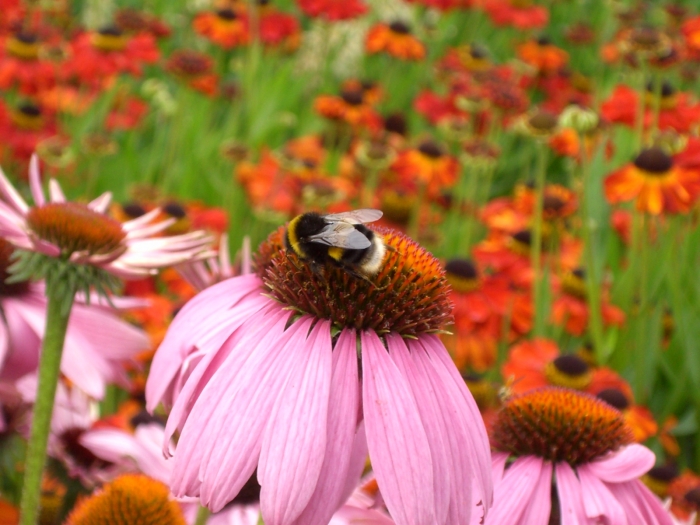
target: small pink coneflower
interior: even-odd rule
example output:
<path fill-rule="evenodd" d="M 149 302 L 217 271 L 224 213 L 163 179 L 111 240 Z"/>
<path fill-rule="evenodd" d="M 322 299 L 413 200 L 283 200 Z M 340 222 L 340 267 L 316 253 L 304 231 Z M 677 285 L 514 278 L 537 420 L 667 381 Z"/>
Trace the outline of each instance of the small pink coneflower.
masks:
<path fill-rule="evenodd" d="M 85 298 L 79 298 L 72 308 L 67 330 L 65 348 L 61 362 L 61 372 L 74 384 L 87 394 L 96 399 L 102 399 L 107 384 L 115 383 L 124 386 L 129 384 L 123 364 L 149 347 L 148 337 L 143 331 L 120 319 L 116 313 L 118 309 L 131 308 L 142 305 L 140 301 L 129 298 L 113 297 L 111 307 L 100 305 L 99 297 L 92 297 L 90 306 L 85 304 Z M 45 331 L 47 304 L 44 283 L 23 281 L 7 283 L 8 269 L 11 263 L 12 246 L 0 237 L 0 310 L 2 314 L 0 321 L 0 381 L 14 381 L 25 375 L 37 371 L 41 346 Z"/>
<path fill-rule="evenodd" d="M 496 525 L 508 523 L 584 525 L 599 523 L 626 525 L 672 525 L 671 519 L 659 500 L 638 478 L 654 466 L 655 454 L 645 447 L 634 443 L 632 431 L 618 411 L 593 396 L 569 389 L 545 387 L 509 399 L 500 412 L 492 430 L 494 485 L 494 503 L 486 523 Z"/>
<path fill-rule="evenodd" d="M 262 517 L 267 525 L 325 525 L 357 485 L 368 450 L 381 494 L 396 524 L 463 524 L 486 513 L 492 498 L 489 446 L 483 423 L 474 401 L 436 333 L 452 319 L 447 283 L 439 261 L 403 234 L 377 229 L 388 248 L 381 270 L 369 281 L 330 266 L 318 272 L 284 248 L 282 227 L 262 244 L 256 259 L 256 273 L 231 278 L 202 291 L 180 310 L 155 356 L 146 388 L 147 408 L 152 411 L 161 403 L 172 408 L 166 427 L 165 445 L 176 430 L 180 432 L 170 487 L 177 496 L 199 496 L 203 504 L 217 512 L 235 497 L 257 469 Z"/>
<path fill-rule="evenodd" d="M 45 197 L 41 184 L 38 159 L 35 154 L 30 162 L 29 179 L 31 192 L 35 205 L 30 207 L 0 170 L 0 194 L 4 199 L 0 204 L 0 235 L 19 249 L 40 253 L 52 257 L 61 257 L 73 263 L 94 266 L 122 278 L 135 278 L 154 273 L 156 269 L 177 264 L 201 255 L 210 240 L 202 230 L 182 235 L 159 237 L 155 236 L 175 222 L 174 218 L 154 223 L 154 219 L 160 214 L 160 210 L 154 210 L 136 219 L 121 223 L 106 215 L 112 195 L 108 192 L 86 204 L 67 201 L 58 183 L 52 178 L 49 183 L 49 201 Z"/>

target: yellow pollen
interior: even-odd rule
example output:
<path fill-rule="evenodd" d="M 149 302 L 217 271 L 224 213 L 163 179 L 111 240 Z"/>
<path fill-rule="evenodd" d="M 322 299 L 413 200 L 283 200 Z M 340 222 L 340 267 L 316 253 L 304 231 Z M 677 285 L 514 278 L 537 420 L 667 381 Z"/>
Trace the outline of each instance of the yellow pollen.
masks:
<path fill-rule="evenodd" d="M 480 288 L 480 283 L 479 279 L 474 279 L 466 278 L 455 275 L 448 272 L 446 276 L 448 282 L 451 286 L 456 292 L 465 293 L 472 292 Z"/>
<path fill-rule="evenodd" d="M 10 117 L 13 123 L 19 128 L 27 130 L 38 130 L 42 128 L 45 123 L 41 114 L 36 115 L 32 115 L 16 109 L 10 111 Z"/>

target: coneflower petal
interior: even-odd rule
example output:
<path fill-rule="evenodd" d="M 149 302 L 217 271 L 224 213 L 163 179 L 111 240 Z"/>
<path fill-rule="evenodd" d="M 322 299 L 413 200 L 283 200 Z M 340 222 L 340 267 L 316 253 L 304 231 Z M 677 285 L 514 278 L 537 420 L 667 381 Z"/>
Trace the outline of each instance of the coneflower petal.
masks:
<path fill-rule="evenodd" d="M 186 303 L 174 319 L 160 347 L 153 360 L 152 367 L 158 370 L 159 374 L 150 374 L 146 386 L 147 410 L 151 412 L 163 401 L 182 365 L 183 361 L 191 351 L 200 336 L 209 335 L 211 330 L 216 326 L 224 323 L 226 319 L 211 315 L 211 310 L 200 308 L 204 303 L 215 311 L 229 310 L 243 297 L 259 287 L 259 280 L 252 275 L 233 282 L 229 281 L 221 282 L 205 290 Z M 171 402 L 165 402 L 169 406 Z"/>
<path fill-rule="evenodd" d="M 174 468 L 176 474 L 182 468 L 183 474 L 173 477 L 172 490 L 177 495 L 200 496 L 207 503 L 216 492 L 217 478 L 223 468 L 229 469 L 233 481 L 226 485 L 228 500 L 232 499 L 251 476 L 258 461 L 262 434 L 273 405 L 274 396 L 264 395 L 258 388 L 270 387 L 269 363 L 278 364 L 272 357 L 276 351 L 284 351 L 284 345 L 274 348 L 273 343 L 283 337 L 287 316 L 276 316 L 274 326 L 251 346 L 249 357 L 243 365 L 231 355 L 212 376 L 193 407 L 180 435 Z M 223 432 L 228 442 L 237 444 L 224 450 L 216 446 Z M 205 472 L 209 472 L 208 484 L 201 482 Z M 289 340 L 300 340 L 292 335 Z M 254 424 L 246 424 L 250 419 Z"/>
<path fill-rule="evenodd" d="M 532 494 L 529 504 L 520 522 L 530 525 L 548 525 L 550 520 L 551 506 L 551 497 L 552 465 L 551 461 L 544 461 L 535 489 Z"/>
<path fill-rule="evenodd" d="M 491 449 L 482 417 L 474 400 L 445 348 L 437 337 L 433 335 L 426 335 L 421 338 L 422 345 L 428 350 L 431 357 L 431 362 L 435 368 L 437 373 L 443 377 L 452 379 L 452 381 L 445 381 L 444 386 L 450 393 L 449 398 L 458 404 L 458 412 L 464 418 L 466 413 L 473 427 L 466 435 L 471 453 L 472 463 L 476 468 L 477 476 L 480 481 L 479 487 L 483 492 L 485 509 L 488 510 L 493 499 L 493 488 L 491 470 Z"/>
<path fill-rule="evenodd" d="M 452 486 L 458 482 L 452 479 L 455 464 L 466 458 L 458 450 L 454 450 L 449 442 L 450 434 L 455 434 L 443 419 L 442 408 L 447 402 L 438 398 L 437 392 L 427 376 L 418 354 L 425 354 L 424 349 L 419 345 L 413 345 L 410 352 L 401 336 L 389 333 L 386 338 L 389 353 L 412 392 L 413 397 L 417 404 L 420 418 L 428 439 L 433 467 L 433 492 L 435 496 L 435 515 L 436 523 L 442 524 L 446 522 L 452 493 Z M 461 487 L 466 491 L 462 495 L 462 506 L 468 510 L 469 506 L 463 502 L 471 502 L 471 481 L 465 486 Z M 467 510 L 467 517 L 460 523 L 468 523 L 469 515 Z M 469 470 L 468 459 L 466 465 L 458 464 Z M 459 455 L 451 457 L 454 452 Z"/>
<path fill-rule="evenodd" d="M 487 523 L 495 525 L 510 523 L 524 523 L 521 519 L 529 504 L 545 462 L 540 458 L 533 456 L 526 456 L 516 460 L 505 472 L 503 479 L 497 486 L 494 495 L 494 504 L 488 517 Z"/>
<path fill-rule="evenodd" d="M 580 483 L 572 467 L 567 462 L 558 462 L 555 467 L 557 491 L 559 502 L 561 525 L 587 525 L 588 521 L 582 503 L 582 495 Z"/>
<path fill-rule="evenodd" d="M 54 178 L 49 180 L 49 186 L 48 184 L 50 202 L 55 203 L 62 203 L 67 201 L 67 200 L 59 184 Z"/>
<path fill-rule="evenodd" d="M 587 517 L 591 520 L 600 520 L 607 518 L 608 522 L 623 525 L 628 525 L 627 514 L 618 501 L 603 482 L 589 471 L 588 465 L 584 464 L 576 468 L 582 490 L 583 502 Z"/>
<path fill-rule="evenodd" d="M 608 485 L 612 493 L 624 509 L 628 516 L 630 524 L 643 523 L 646 525 L 673 525 L 673 521 L 670 514 L 664 511 L 657 498 L 639 479 L 632 482 L 615 484 Z"/>
<path fill-rule="evenodd" d="M 39 161 L 38 157 L 35 153 L 30 159 L 29 170 L 29 176 L 30 190 L 36 206 L 41 206 L 45 204 L 45 198 L 41 182 L 39 167 Z"/>
<path fill-rule="evenodd" d="M 365 331 L 361 333 L 363 385 L 363 405 L 368 445 L 373 466 L 382 495 L 392 516 L 398 525 L 421 525 L 435 523 L 433 493 L 424 487 L 433 487 L 433 468 L 428 439 L 418 414 L 418 408 L 405 379 L 389 356 L 378 336 L 373 331 Z"/>
<path fill-rule="evenodd" d="M 261 509 L 265 523 L 271 525 L 285 525 L 296 519 L 307 505 L 315 490 L 323 464 L 327 443 L 327 421 L 332 365 L 332 349 L 330 323 L 324 320 L 316 324 L 303 345 L 290 349 L 290 353 L 297 353 L 289 360 L 291 365 L 286 383 L 281 390 L 264 434 L 258 469 L 258 479 L 261 485 Z"/>
<path fill-rule="evenodd" d="M 230 369 L 228 360 L 216 371 L 207 387 L 211 385 L 222 394 L 206 435 L 199 445 L 207 451 L 200 468 L 202 501 L 214 512 L 221 510 L 239 491 L 252 474 L 260 454 L 263 435 L 281 391 L 297 358 L 296 349 L 304 347 L 313 319 L 307 316 L 298 320 L 281 335 L 273 330 L 275 343 L 271 344 L 267 339 L 257 347 L 240 371 Z M 233 445 L 223 450 L 216 445 L 224 438 Z M 206 389 L 200 399 L 204 400 Z"/>
<path fill-rule="evenodd" d="M 314 493 L 308 505 L 295 521 L 293 525 L 327 524 L 334 512 L 347 497 L 346 488 L 350 477 L 357 478 L 350 482 L 353 488 L 359 480 L 359 472 L 353 472 L 352 453 L 357 425 L 357 417 L 360 399 L 356 346 L 356 334 L 354 330 L 347 329 L 341 332 L 332 354 L 332 372 L 327 424 L 327 432 L 328 438 L 324 461 Z M 364 454 L 360 461 L 364 465 Z"/>
<path fill-rule="evenodd" d="M 604 482 L 617 483 L 628 481 L 639 478 L 647 472 L 654 466 L 656 459 L 655 454 L 649 449 L 639 444 L 633 443 L 619 450 L 592 462 L 588 464 L 589 471 Z"/>

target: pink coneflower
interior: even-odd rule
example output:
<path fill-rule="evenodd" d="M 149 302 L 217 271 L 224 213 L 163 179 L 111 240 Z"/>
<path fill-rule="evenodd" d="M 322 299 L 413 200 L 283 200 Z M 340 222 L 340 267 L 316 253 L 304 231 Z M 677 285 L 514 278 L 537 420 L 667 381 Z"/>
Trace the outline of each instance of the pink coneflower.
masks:
<path fill-rule="evenodd" d="M 494 479 L 494 503 L 486 524 L 523 523 L 530 525 L 604 523 L 626 525 L 672 525 L 671 519 L 659 500 L 638 478 L 654 466 L 655 455 L 644 446 L 633 443 L 632 433 L 619 412 L 600 400 L 573 390 L 547 387 L 514 397 L 507 401 L 499 414 L 492 431 Z"/>
<path fill-rule="evenodd" d="M 147 334 L 117 317 L 115 308 L 100 305 L 98 297 L 93 297 L 90 306 L 84 305 L 84 298 L 74 304 L 68 324 L 64 354 L 61 363 L 61 372 L 84 392 L 97 399 L 102 399 L 107 384 L 116 383 L 124 386 L 128 384 L 123 364 L 150 346 Z M 22 282 L 6 283 L 13 247 L 0 237 L 0 310 L 2 314 L 0 325 L 0 381 L 14 381 L 25 375 L 36 371 L 39 361 L 41 342 L 44 337 L 47 303 L 43 282 Z M 142 301 L 124 298 L 113 297 L 112 305 L 122 309 L 142 306 Z"/>
<path fill-rule="evenodd" d="M 199 231 L 177 236 L 155 237 L 171 225 L 176 219 L 153 222 L 161 211 L 156 209 L 136 219 L 121 223 L 105 215 L 112 197 L 108 191 L 86 205 L 67 201 L 58 183 L 52 178 L 49 183 L 49 200 L 47 201 L 41 186 L 38 161 L 35 155 L 30 162 L 29 176 L 30 186 L 35 205 L 30 208 L 0 169 L 0 194 L 4 199 L 0 204 L 0 235 L 19 249 L 40 253 L 52 257 L 60 257 L 77 264 L 91 265 L 123 278 L 135 278 L 154 273 L 157 268 L 173 265 L 199 256 L 210 240 L 204 232 Z"/>
<path fill-rule="evenodd" d="M 284 249 L 284 228 L 279 229 L 262 245 L 256 259 L 256 274 L 230 278 L 201 292 L 181 309 L 155 356 L 146 388 L 147 408 L 152 411 L 160 403 L 172 408 L 166 427 L 165 444 L 175 431 L 180 430 L 171 486 L 176 496 L 199 496 L 203 503 L 216 512 L 232 501 L 257 469 L 262 516 L 267 525 L 326 524 L 358 483 L 367 448 L 384 501 L 394 521 L 400 525 L 469 523 L 470 516 L 483 516 L 492 499 L 489 445 L 483 423 L 474 401 L 436 333 L 452 318 L 447 283 L 439 261 L 403 234 L 378 229 L 387 247 L 382 266 L 373 278 L 362 279 L 331 265 L 315 272 L 309 264 Z"/>

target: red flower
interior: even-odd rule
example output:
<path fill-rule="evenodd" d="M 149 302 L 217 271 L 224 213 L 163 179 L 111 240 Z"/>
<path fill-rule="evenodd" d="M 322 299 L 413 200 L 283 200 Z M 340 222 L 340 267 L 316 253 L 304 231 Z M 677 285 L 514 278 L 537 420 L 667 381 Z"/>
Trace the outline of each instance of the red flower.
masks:
<path fill-rule="evenodd" d="M 7 89 L 16 86 L 23 94 L 34 95 L 38 92 L 51 88 L 55 84 L 58 66 L 47 61 L 39 59 L 40 43 L 35 35 L 19 32 L 5 38 L 3 47 L 0 51 L 0 89 Z"/>
<path fill-rule="evenodd" d="M 314 17 L 319 17 L 331 21 L 349 20 L 360 16 L 367 12 L 368 8 L 361 0 L 297 0 L 299 7 L 307 16 Z"/>
<path fill-rule="evenodd" d="M 544 27 L 548 22 L 549 18 L 549 14 L 546 8 L 540 6 L 532 5 L 532 2 L 527 0 L 484 0 L 483 6 L 495 25 L 500 26 L 512 26 L 522 29 L 538 29 Z"/>
<path fill-rule="evenodd" d="M 143 64 L 150 64 L 156 62 L 159 56 L 154 37 L 149 34 L 141 34 L 133 36 L 124 35 L 120 29 L 113 27 L 108 27 L 95 32 L 81 34 L 71 43 L 72 55 L 63 66 L 62 71 L 67 78 L 75 77 L 82 82 L 97 86 L 103 86 L 114 76 L 123 73 L 140 76 Z"/>
<path fill-rule="evenodd" d="M 680 133 L 689 133 L 692 127 L 700 121 L 700 104 L 692 103 L 691 98 L 687 93 L 677 92 L 668 84 L 663 85 L 661 91 L 660 109 L 658 117 L 658 129 L 672 129 Z M 637 118 L 639 102 L 639 96 L 636 91 L 624 85 L 616 87 L 609 99 L 602 104 L 601 113 L 609 122 L 620 123 L 633 127 Z M 644 120 L 644 128 L 649 128 L 652 124 L 654 117 L 654 94 L 647 90 L 646 96 Z"/>
<path fill-rule="evenodd" d="M 36 149 L 38 143 L 56 134 L 57 130 L 53 116 L 49 115 L 38 106 L 30 103 L 23 104 L 14 108 L 9 108 L 0 103 L 0 144 L 6 147 L 12 158 L 23 163 L 27 162 Z M 25 173 L 22 169 L 19 173 Z"/>
<path fill-rule="evenodd" d="M 299 46 L 300 40 L 300 28 L 299 23 L 295 17 L 289 14 L 274 10 L 269 9 L 262 12 L 260 22 L 260 38 L 264 45 L 275 47 L 280 47 L 287 51 L 293 51 Z"/>
<path fill-rule="evenodd" d="M 685 21 L 683 24 L 681 29 L 685 40 L 685 44 L 689 54 L 695 59 L 700 59 L 700 15 Z"/>
<path fill-rule="evenodd" d="M 106 129 L 111 130 L 127 130 L 135 128 L 141 121 L 143 117 L 148 111 L 148 104 L 136 97 L 123 97 L 115 100 L 114 106 L 107 116 L 105 124 Z"/>
<path fill-rule="evenodd" d="M 208 95 L 212 95 L 218 90 L 218 77 L 212 72 L 213 66 L 213 60 L 207 55 L 198 51 L 188 50 L 175 50 L 168 59 L 166 64 L 165 69 L 186 83 L 195 90 L 200 91 Z"/>

